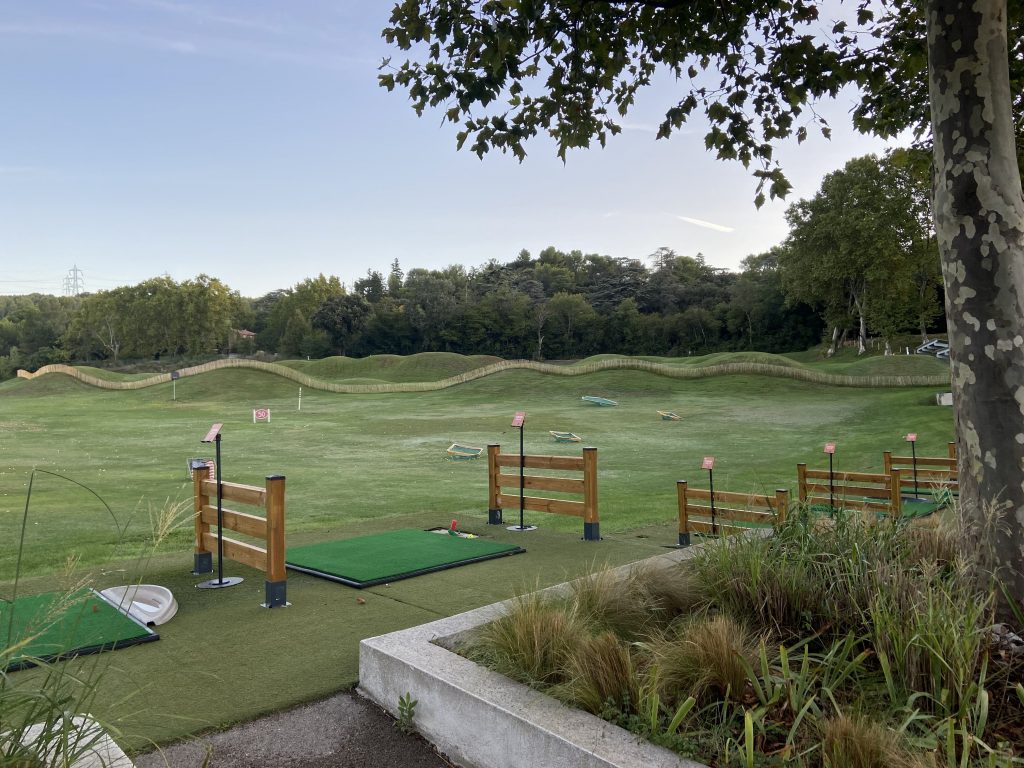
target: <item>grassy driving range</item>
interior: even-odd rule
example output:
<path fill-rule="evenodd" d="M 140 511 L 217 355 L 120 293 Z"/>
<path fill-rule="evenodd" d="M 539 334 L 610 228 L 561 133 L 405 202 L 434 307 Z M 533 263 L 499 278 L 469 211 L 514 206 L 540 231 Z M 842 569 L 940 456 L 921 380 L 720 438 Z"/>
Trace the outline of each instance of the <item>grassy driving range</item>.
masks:
<path fill-rule="evenodd" d="M 905 451 L 904 433 L 918 432 L 918 455 L 942 455 L 953 434 L 951 410 L 934 405 L 935 386 L 886 389 L 828 386 L 752 375 L 680 380 L 633 371 L 611 371 L 568 379 L 521 370 L 502 373 L 445 390 L 423 393 L 342 395 L 303 388 L 301 412 L 295 383 L 260 371 L 224 370 L 178 380 L 173 402 L 171 383 L 130 391 L 101 391 L 60 375 L 0 384 L 0 542 L 0 596 L 9 596 L 30 473 L 34 467 L 68 476 L 101 496 L 118 520 L 86 489 L 44 474 L 35 474 L 22 560 L 23 594 L 54 588 L 66 557 L 77 552 L 99 588 L 141 580 L 171 587 L 181 607 L 176 619 L 160 628 L 160 642 L 103 655 L 105 675 L 96 714 L 123 717 L 132 747 L 246 719 L 336 691 L 356 681 L 358 639 L 468 609 L 534 586 L 560 581 L 596 562 L 620 563 L 643 558 L 674 542 L 675 480 L 706 486 L 701 457 L 716 455 L 715 489 L 742 491 L 795 487 L 797 461 L 824 468 L 823 442 L 837 441 L 836 469 L 880 470 L 883 450 Z M 150 553 L 150 512 L 191 496 L 185 459 L 213 453 L 199 442 L 212 422 L 223 422 L 224 479 L 259 485 L 266 474 L 285 474 L 289 544 L 304 544 L 401 528 L 446 525 L 455 517 L 461 528 L 526 547 L 526 554 L 357 591 L 299 574 L 289 576 L 288 610 L 261 610 L 263 574 L 229 561 L 224 573 L 247 578 L 241 587 L 213 592 L 194 590 L 189 522 Z M 508 425 L 515 410 L 527 411 L 526 452 L 578 455 L 579 445 L 554 443 L 547 430 L 573 431 L 599 450 L 601 543 L 582 543 L 579 519 L 526 514 L 541 530 L 525 535 L 486 526 L 486 461 L 450 461 L 444 451 L 450 443 L 518 445 L 518 433 Z M 428 381 L 470 368 L 480 362 L 448 354 L 294 363 L 303 373 L 334 381 Z M 779 357 L 780 362 L 855 376 L 882 373 L 943 374 L 948 364 L 922 357 L 856 360 L 846 357 L 820 365 Z M 582 394 L 618 399 L 617 409 L 585 405 Z M 272 423 L 252 424 L 253 407 L 271 408 Z M 679 422 L 661 421 L 657 409 L 680 414 Z M 701 359 L 685 358 L 678 365 L 700 365 Z"/>

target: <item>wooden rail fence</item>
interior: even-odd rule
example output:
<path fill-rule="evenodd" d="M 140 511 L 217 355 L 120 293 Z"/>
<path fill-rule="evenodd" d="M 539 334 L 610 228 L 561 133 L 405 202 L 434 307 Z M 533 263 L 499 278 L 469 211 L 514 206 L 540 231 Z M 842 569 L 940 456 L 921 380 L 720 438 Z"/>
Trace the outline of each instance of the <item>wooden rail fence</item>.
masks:
<path fill-rule="evenodd" d="M 827 505 L 836 510 L 859 510 L 885 513 L 898 518 L 902 512 L 901 486 L 902 482 L 902 470 L 894 469 L 888 473 L 838 472 L 831 473 L 827 470 L 810 470 L 805 463 L 799 463 L 798 468 L 799 502 L 822 506 Z"/>
<path fill-rule="evenodd" d="M 888 473 L 895 469 L 901 470 L 901 484 L 903 493 L 915 493 L 923 487 L 929 489 L 936 487 L 954 492 L 959 491 L 956 443 L 950 442 L 947 449 L 949 454 L 945 457 L 895 456 L 889 450 L 883 453 L 884 472 Z"/>
<path fill-rule="evenodd" d="M 751 523 L 757 525 L 772 525 L 785 520 L 789 507 L 789 491 L 785 489 L 776 489 L 774 496 L 731 492 L 712 492 L 706 489 L 689 488 L 687 481 L 677 481 L 678 513 L 678 545 L 689 546 L 691 542 L 691 533 L 732 534 L 744 532 L 750 528 L 736 523 Z"/>
<path fill-rule="evenodd" d="M 264 488 L 222 481 L 222 529 L 265 541 L 264 547 L 223 536 L 223 551 L 224 557 L 266 572 L 266 607 L 272 608 L 287 605 L 285 558 L 285 476 L 267 476 Z M 207 573 L 213 570 L 213 553 L 217 548 L 217 481 L 208 479 L 203 472 L 195 472 L 194 477 L 195 534 L 194 573 Z M 265 517 L 223 507 L 229 501 L 265 509 Z"/>
<path fill-rule="evenodd" d="M 527 510 L 574 516 L 583 518 L 584 540 L 595 541 L 600 539 L 598 507 L 597 448 L 583 448 L 581 457 L 531 455 L 523 456 L 523 466 L 527 469 L 559 470 L 581 473 L 581 477 L 562 477 L 530 474 L 524 476 L 521 487 L 519 472 L 520 458 L 519 454 L 501 454 L 499 444 L 488 445 L 488 490 L 489 524 L 501 524 L 503 509 L 519 509 L 521 488 L 523 492 L 523 509 Z M 581 499 L 549 498 L 526 494 L 528 490 L 551 491 L 581 496 Z M 515 473 L 501 472 L 502 468 L 513 468 Z"/>

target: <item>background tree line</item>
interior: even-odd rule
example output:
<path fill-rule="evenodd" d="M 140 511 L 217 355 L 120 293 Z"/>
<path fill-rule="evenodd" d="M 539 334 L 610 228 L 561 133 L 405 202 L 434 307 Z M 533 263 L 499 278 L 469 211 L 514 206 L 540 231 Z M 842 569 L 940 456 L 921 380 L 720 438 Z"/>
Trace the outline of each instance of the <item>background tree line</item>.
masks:
<path fill-rule="evenodd" d="M 404 271 L 396 259 L 387 275 L 373 269 L 347 288 L 337 277 L 320 275 L 254 299 L 242 297 L 219 280 L 205 275 L 179 283 L 166 276 L 81 297 L 0 296 L 0 376 L 54 362 L 118 361 L 261 351 L 292 357 L 445 351 L 515 358 L 561 359 L 608 353 L 672 356 L 734 350 L 781 352 L 808 348 L 827 336 L 833 347 L 849 334 L 863 347 L 869 333 L 889 341 L 904 333 L 942 331 L 940 276 L 928 205 L 927 160 L 905 150 L 886 157 L 859 157 L 825 178 L 817 195 L 789 207 L 790 236 L 779 247 L 744 260 L 738 273 L 712 267 L 704 259 L 661 248 L 644 260 L 546 248 L 535 256 L 524 250 L 511 262 Z"/>

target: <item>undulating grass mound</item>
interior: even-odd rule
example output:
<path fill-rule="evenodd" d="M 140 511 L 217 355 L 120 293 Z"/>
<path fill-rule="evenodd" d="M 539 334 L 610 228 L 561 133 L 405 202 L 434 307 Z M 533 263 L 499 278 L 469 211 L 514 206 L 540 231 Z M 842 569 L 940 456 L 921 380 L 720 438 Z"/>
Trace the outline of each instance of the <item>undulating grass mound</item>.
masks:
<path fill-rule="evenodd" d="M 766 354 L 746 353 L 719 353 L 702 358 L 673 359 L 664 363 L 646 358 L 603 355 L 572 364 L 539 362 L 523 360 L 503 360 L 477 365 L 483 358 L 434 353 L 401 362 L 393 356 L 375 356 L 359 362 L 344 358 L 304 363 L 335 376 L 363 373 L 355 379 L 327 380 L 300 370 L 302 363 L 278 364 L 238 358 L 221 359 L 176 371 L 178 377 L 187 378 L 227 368 L 255 369 L 275 374 L 307 388 L 350 394 L 390 392 L 422 392 L 449 388 L 507 371 L 526 370 L 557 376 L 587 376 L 607 370 L 635 370 L 673 378 L 689 379 L 733 375 L 749 375 L 792 379 L 834 386 L 876 387 L 947 386 L 949 381 L 948 367 L 926 375 L 905 373 L 898 362 L 887 363 L 889 373 L 878 375 L 853 367 L 854 375 L 837 372 L 837 361 L 813 366 L 796 363 L 789 358 Z M 33 373 L 19 371 L 19 377 L 30 379 L 56 373 L 70 376 L 92 386 L 107 389 L 139 389 L 166 383 L 171 380 L 171 373 L 156 374 L 148 378 L 126 377 L 115 380 L 95 376 L 84 369 L 63 365 L 48 365 Z M 456 368 L 465 370 L 442 378 L 430 378 Z"/>
<path fill-rule="evenodd" d="M 437 381 L 501 362 L 501 358 L 484 355 L 468 356 L 450 353 L 428 352 L 408 356 L 390 355 L 375 355 L 364 358 L 334 357 L 311 361 L 282 361 L 282 365 L 323 381 L 358 383 L 385 382 L 408 382 Z"/>

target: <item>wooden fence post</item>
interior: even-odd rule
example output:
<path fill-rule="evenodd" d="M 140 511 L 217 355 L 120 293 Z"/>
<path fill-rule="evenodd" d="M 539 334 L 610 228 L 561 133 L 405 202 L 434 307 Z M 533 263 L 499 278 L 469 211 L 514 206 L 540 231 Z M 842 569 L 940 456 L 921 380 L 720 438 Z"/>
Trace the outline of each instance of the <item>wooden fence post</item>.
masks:
<path fill-rule="evenodd" d="M 947 450 L 949 458 L 953 459 L 957 459 L 957 447 L 956 442 L 949 442 L 947 445 Z"/>
<path fill-rule="evenodd" d="M 687 495 L 687 481 L 677 481 L 678 519 L 678 546 L 689 546 L 691 542 L 688 524 Z"/>
<path fill-rule="evenodd" d="M 898 469 L 893 469 L 890 474 L 892 485 L 892 496 L 891 507 L 894 520 L 901 518 L 902 512 L 902 479 L 901 474 L 902 470 Z"/>
<path fill-rule="evenodd" d="M 583 451 L 584 514 L 584 541 L 600 541 L 599 524 L 597 471 L 597 447 L 585 447 Z"/>
<path fill-rule="evenodd" d="M 488 469 L 488 524 L 495 525 L 501 525 L 503 521 L 502 516 L 502 509 L 498 503 L 498 495 L 499 491 L 498 480 L 499 469 L 497 458 L 500 452 L 500 445 L 490 443 L 487 447 Z"/>
<path fill-rule="evenodd" d="M 798 463 L 798 499 L 801 503 L 805 503 L 807 500 L 807 479 L 806 477 L 807 467 L 806 463 Z"/>
<path fill-rule="evenodd" d="M 197 575 L 213 572 L 212 552 L 206 549 L 204 542 L 204 534 L 210 534 L 210 526 L 202 520 L 202 514 L 203 507 L 209 504 L 209 496 L 203 493 L 202 486 L 203 481 L 209 477 L 208 469 L 205 465 L 202 469 L 192 469 L 192 475 L 194 487 L 195 541 L 193 574 Z"/>
<path fill-rule="evenodd" d="M 781 524 L 785 522 L 788 513 L 789 501 L 789 493 L 788 489 L 776 489 L 776 507 L 777 523 Z"/>
<path fill-rule="evenodd" d="M 270 608 L 287 606 L 287 577 L 285 567 L 285 476 L 273 475 L 266 477 L 265 485 L 266 493 L 266 518 L 267 536 L 266 541 L 267 559 L 266 566 L 265 599 L 264 607 Z"/>
<path fill-rule="evenodd" d="M 892 470 L 892 451 L 883 451 L 883 474 L 890 474 Z"/>

